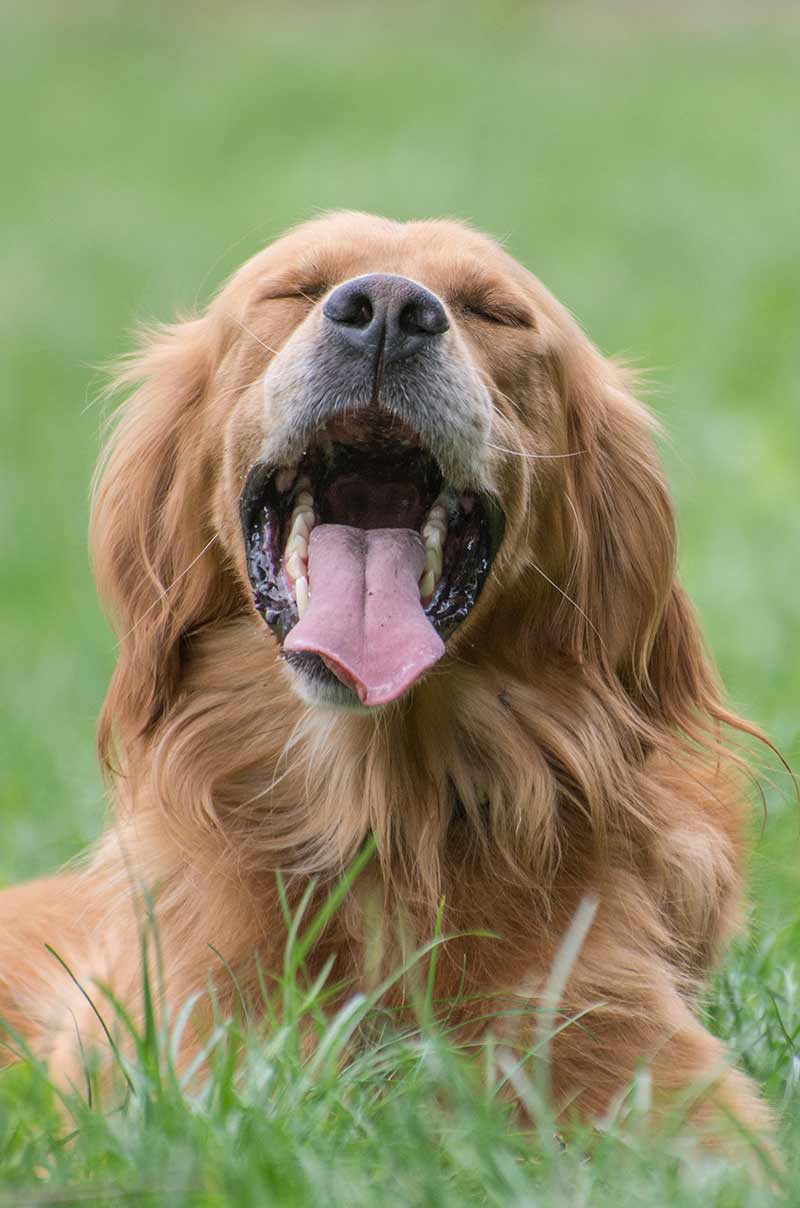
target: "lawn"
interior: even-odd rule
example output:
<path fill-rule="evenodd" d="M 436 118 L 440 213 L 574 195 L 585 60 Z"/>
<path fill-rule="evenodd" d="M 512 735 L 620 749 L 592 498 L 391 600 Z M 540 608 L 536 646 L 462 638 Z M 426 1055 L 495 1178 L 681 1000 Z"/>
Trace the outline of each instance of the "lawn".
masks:
<path fill-rule="evenodd" d="M 1 194 L 4 396 L 0 416 L 2 720 L 0 885 L 56 867 L 99 833 L 105 806 L 93 748 L 95 720 L 114 658 L 114 640 L 96 606 L 86 552 L 88 485 L 102 427 L 101 367 L 129 347 L 132 326 L 201 304 L 241 261 L 289 224 L 327 207 L 350 206 L 406 217 L 453 213 L 499 236 L 569 305 L 601 347 L 648 369 L 648 396 L 669 434 L 662 447 L 680 512 L 682 575 L 698 605 L 732 702 L 769 731 L 788 759 L 800 765 L 800 594 L 800 288 L 797 123 L 800 36 L 787 19 L 699 20 L 697 8 L 646 19 L 637 6 L 558 6 L 522 3 L 301 6 L 88 3 L 8 2 L 0 15 L 0 106 L 5 184 Z M 757 1204 L 773 1196 L 723 1161 L 676 1160 L 678 1142 L 652 1147 L 636 1125 L 636 1102 L 647 1094 L 646 1074 L 632 1093 L 631 1117 L 602 1136 L 574 1135 L 563 1152 L 546 1127 L 522 1137 L 498 1105 L 493 1082 L 428 1026 L 413 1036 L 381 1038 L 343 1075 L 336 1064 L 349 1026 L 372 1026 L 368 1002 L 350 1020 L 324 1024 L 329 1057 L 310 1066 L 300 1058 L 297 1027 L 254 1035 L 242 1024 L 221 1022 L 214 1074 L 202 1095 L 188 1096 L 171 1079 L 158 1036 L 144 1037 L 127 1106 L 71 1101 L 68 1128 L 41 1071 L 29 1063 L 0 1075 L 0 1203 L 373 1204 Z M 800 924 L 797 808 L 787 776 L 774 760 L 766 762 L 767 821 L 754 809 L 753 924 L 711 990 L 708 1015 L 776 1105 L 789 1158 L 788 1198 L 800 1158 Z M 241 1039 L 246 1055 L 235 1077 L 228 1057 Z M 290 1020 L 304 1010 L 286 984 Z"/>

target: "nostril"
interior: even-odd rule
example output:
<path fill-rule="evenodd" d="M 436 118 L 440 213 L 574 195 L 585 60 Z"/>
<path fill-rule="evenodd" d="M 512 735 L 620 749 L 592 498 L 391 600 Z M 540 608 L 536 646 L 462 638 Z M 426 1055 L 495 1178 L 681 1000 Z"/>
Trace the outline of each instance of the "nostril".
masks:
<path fill-rule="evenodd" d="M 372 321 L 374 314 L 373 305 L 367 293 L 363 291 L 355 291 L 344 288 L 337 290 L 333 293 L 323 306 L 323 311 L 328 318 L 339 324 L 360 328 L 367 328 Z"/>
<path fill-rule="evenodd" d="M 415 302 L 409 302 L 401 311 L 398 317 L 398 324 L 401 331 L 407 334 L 417 333 L 422 329 L 419 319 L 419 305 Z"/>
<path fill-rule="evenodd" d="M 354 296 L 349 315 L 341 320 L 350 325 L 362 328 L 369 326 L 372 320 L 374 312 L 370 299 L 364 294 Z"/>
<path fill-rule="evenodd" d="M 401 331 L 405 334 L 440 334 L 448 329 L 449 323 L 445 310 L 436 299 L 414 299 L 403 307 L 398 317 L 398 324 Z"/>
<path fill-rule="evenodd" d="M 373 308 L 368 296 L 364 295 L 359 298 L 358 307 L 351 321 L 355 327 L 369 327 L 372 322 Z"/>

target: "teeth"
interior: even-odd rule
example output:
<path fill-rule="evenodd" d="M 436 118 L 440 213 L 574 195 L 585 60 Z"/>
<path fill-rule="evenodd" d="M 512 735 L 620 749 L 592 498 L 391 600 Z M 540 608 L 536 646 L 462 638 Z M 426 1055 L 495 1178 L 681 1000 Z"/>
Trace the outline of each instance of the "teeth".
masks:
<path fill-rule="evenodd" d="M 448 510 L 445 496 L 440 496 L 431 508 L 424 522 L 421 530 L 425 551 L 425 567 L 419 583 L 420 596 L 424 602 L 428 602 L 432 597 L 442 573 L 443 563 L 443 550 L 447 535 L 448 525 Z"/>
<path fill-rule="evenodd" d="M 302 488 L 295 497 L 289 532 L 284 552 L 284 570 L 288 578 L 295 583 L 295 591 L 301 578 L 305 580 L 305 602 L 308 598 L 308 546 L 310 535 L 315 523 L 315 516 L 313 508 L 313 497 L 309 490 Z M 308 486 L 308 479 L 300 479 L 298 487 Z"/>
<path fill-rule="evenodd" d="M 292 513 L 290 535 L 299 533 L 307 538 L 315 522 L 315 516 L 313 510 L 305 507 L 294 508 Z"/>
<path fill-rule="evenodd" d="M 308 555 L 308 541 L 306 536 L 302 535 L 300 531 L 296 531 L 287 544 L 286 550 L 286 554 L 290 556 L 298 555 L 302 561 L 307 561 Z"/>
<path fill-rule="evenodd" d="M 434 593 L 436 582 L 436 578 L 432 570 L 427 570 L 423 575 L 419 584 L 419 588 L 421 599 L 425 602 L 429 601 L 432 597 Z"/>
<path fill-rule="evenodd" d="M 442 551 L 426 545 L 425 552 L 425 572 L 433 572 L 436 578 L 440 577 L 442 570 Z"/>
<path fill-rule="evenodd" d="M 307 608 L 309 601 L 309 592 L 308 579 L 306 575 L 302 575 L 295 581 L 295 591 L 298 613 L 299 617 L 302 618 Z"/>
<path fill-rule="evenodd" d="M 297 552 L 293 552 L 289 557 L 285 564 L 287 573 L 295 581 L 306 574 L 307 570 L 307 561 Z"/>

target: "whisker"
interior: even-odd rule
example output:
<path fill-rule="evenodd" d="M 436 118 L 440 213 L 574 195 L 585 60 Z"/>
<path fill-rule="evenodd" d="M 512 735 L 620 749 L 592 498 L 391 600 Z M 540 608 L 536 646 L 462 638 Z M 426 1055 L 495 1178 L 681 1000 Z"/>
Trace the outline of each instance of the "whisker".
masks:
<path fill-rule="evenodd" d="M 597 628 L 585 612 L 572 597 L 567 594 L 564 590 L 545 573 L 537 563 L 530 562 L 534 569 L 573 606 L 591 628 L 606 651 L 606 645 L 600 633 Z"/>
<path fill-rule="evenodd" d="M 583 454 L 587 450 L 579 450 L 567 453 L 553 454 L 528 454 L 521 451 L 507 448 L 487 442 L 494 450 L 527 459 L 533 460 L 546 459 L 559 459 L 575 457 Z M 490 375 L 484 370 L 479 368 L 478 371 L 491 391 L 508 402 L 518 414 L 524 415 L 524 409 L 510 396 L 498 388 L 491 379 Z"/>
<path fill-rule="evenodd" d="M 238 808 L 241 811 L 270 794 L 290 775 L 293 769 L 291 765 L 287 765 L 284 771 L 280 772 L 281 765 L 288 756 L 290 749 L 296 745 L 298 732 L 306 718 L 307 713 L 303 712 L 298 718 L 288 736 L 276 761 L 271 782 L 242 803 Z"/>
<path fill-rule="evenodd" d="M 476 367 L 479 375 L 484 381 L 491 392 L 506 400 L 514 409 L 519 415 L 524 415 L 524 411 L 521 405 L 516 402 L 513 398 L 502 391 L 496 386 L 488 372 L 479 367 Z"/>
<path fill-rule="evenodd" d="M 529 460 L 547 460 L 571 458 L 579 456 L 587 452 L 587 450 L 579 450 L 565 453 L 551 454 L 526 453 L 522 451 L 512 449 L 497 445 L 487 440 L 487 445 L 494 450 L 524 459 Z"/>
<path fill-rule="evenodd" d="M 268 221 L 261 220 L 248 229 L 219 253 L 206 270 L 198 285 L 195 295 L 195 309 L 199 308 L 201 294 L 205 289 L 206 283 L 219 264 L 225 259 L 244 242 L 256 235 L 267 242 L 271 242 L 281 234 L 280 230 L 272 230 Z"/>
<path fill-rule="evenodd" d="M 230 312 L 223 312 L 230 320 L 237 324 L 241 329 L 258 343 L 262 347 L 271 354 L 276 355 L 278 351 L 267 344 L 239 318 Z"/>
<path fill-rule="evenodd" d="M 234 385 L 223 390 L 215 397 L 220 400 L 232 395 L 238 394 L 242 394 L 247 390 L 261 383 L 264 376 L 262 372 L 253 380 L 242 385 Z"/>
<path fill-rule="evenodd" d="M 195 557 L 155 599 L 127 632 L 121 636 L 116 644 L 117 649 L 138 627 L 153 609 L 158 606 L 161 602 L 176 585 L 192 568 L 208 550 L 214 542 L 218 541 L 218 534 L 215 533 Z"/>

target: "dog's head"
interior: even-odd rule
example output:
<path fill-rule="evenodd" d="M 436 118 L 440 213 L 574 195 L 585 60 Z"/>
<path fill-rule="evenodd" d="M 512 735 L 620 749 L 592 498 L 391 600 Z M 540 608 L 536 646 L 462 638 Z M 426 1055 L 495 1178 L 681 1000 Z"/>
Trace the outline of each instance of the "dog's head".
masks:
<path fill-rule="evenodd" d="M 506 667 L 509 674 L 536 675 L 536 661 L 595 668 L 657 708 L 676 696 L 686 626 L 685 605 L 674 580 L 674 521 L 645 410 L 631 397 L 624 372 L 601 355 L 547 290 L 493 241 L 454 221 L 400 223 L 344 212 L 302 225 L 251 259 L 229 282 L 203 316 L 153 333 L 122 378 L 139 384 L 112 439 L 94 502 L 93 549 L 99 586 L 122 628 L 121 656 L 109 702 L 109 723 L 131 734 L 148 732 L 179 693 L 195 635 L 207 626 L 249 616 L 253 660 L 280 660 L 301 699 L 312 705 L 379 708 L 397 700 L 411 703 L 433 681 L 441 688 L 460 665 Z"/>

